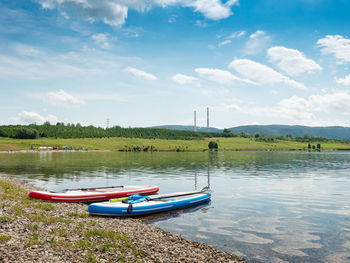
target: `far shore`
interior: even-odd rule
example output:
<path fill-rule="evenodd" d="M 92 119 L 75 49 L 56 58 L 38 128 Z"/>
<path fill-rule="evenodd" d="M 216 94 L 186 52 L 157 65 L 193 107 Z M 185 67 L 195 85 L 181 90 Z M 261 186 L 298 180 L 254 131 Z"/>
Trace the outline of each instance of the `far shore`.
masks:
<path fill-rule="evenodd" d="M 110 152 L 110 150 L 8 150 L 6 151 L 0 151 L 0 154 L 6 154 L 23 153 L 55 153 L 72 152 Z"/>
<path fill-rule="evenodd" d="M 119 151 L 126 152 L 200 152 L 209 151 L 209 144 L 212 140 L 218 144 L 218 151 L 350 151 L 350 142 L 328 141 L 324 141 L 300 142 L 289 140 L 260 141 L 255 138 L 232 137 L 228 138 L 211 138 L 187 140 L 161 139 L 131 138 L 120 137 L 108 138 L 81 138 L 71 139 L 49 138 L 27 139 L 18 139 L 4 138 L 0 137 L 0 153 L 11 153 L 54 152 L 106 152 L 108 151 L 115 152 Z M 50 150 L 44 148 L 51 148 Z"/>
<path fill-rule="evenodd" d="M 186 240 L 180 236 L 172 234 L 158 227 L 146 224 L 141 218 L 121 218 L 89 216 L 87 212 L 87 204 L 77 203 L 52 203 L 28 198 L 29 191 L 38 190 L 38 188 L 8 176 L 0 175 L 0 262 L 7 262 L 213 262 L 224 262 L 237 263 L 246 261 L 239 257 L 211 247 L 205 244 Z"/>

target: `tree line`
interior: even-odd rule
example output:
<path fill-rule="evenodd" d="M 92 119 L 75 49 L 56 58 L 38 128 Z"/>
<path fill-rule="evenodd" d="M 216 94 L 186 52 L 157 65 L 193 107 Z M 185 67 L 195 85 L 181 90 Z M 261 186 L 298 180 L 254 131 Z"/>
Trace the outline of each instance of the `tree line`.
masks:
<path fill-rule="evenodd" d="M 60 122 L 53 124 L 47 122 L 41 125 L 34 124 L 26 125 L 4 125 L 0 126 L 0 137 L 5 137 L 23 139 L 35 139 L 40 137 L 55 138 L 97 138 L 120 137 L 157 139 L 174 139 L 191 140 L 207 138 L 222 137 L 237 137 L 250 138 L 257 141 L 264 142 L 274 142 L 278 140 L 286 140 L 302 142 L 321 142 L 340 141 L 338 140 L 328 139 L 321 137 L 311 137 L 306 134 L 302 137 L 294 137 L 290 134 L 283 136 L 264 136 L 257 133 L 253 135 L 245 132 L 233 133 L 228 129 L 224 129 L 223 132 L 197 132 L 185 130 L 172 130 L 165 128 L 123 128 L 119 126 L 115 126 L 110 128 L 106 128 L 91 126 L 82 126 L 80 123 L 74 124 Z"/>

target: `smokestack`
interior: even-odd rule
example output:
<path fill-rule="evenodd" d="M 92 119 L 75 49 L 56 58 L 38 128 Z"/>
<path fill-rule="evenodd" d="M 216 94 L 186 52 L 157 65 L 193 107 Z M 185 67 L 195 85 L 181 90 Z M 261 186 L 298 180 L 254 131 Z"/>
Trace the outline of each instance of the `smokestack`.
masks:
<path fill-rule="evenodd" d="M 194 111 L 194 132 L 196 132 L 196 111 Z"/>
<path fill-rule="evenodd" d="M 209 134 L 209 107 L 207 107 L 207 131 Z"/>

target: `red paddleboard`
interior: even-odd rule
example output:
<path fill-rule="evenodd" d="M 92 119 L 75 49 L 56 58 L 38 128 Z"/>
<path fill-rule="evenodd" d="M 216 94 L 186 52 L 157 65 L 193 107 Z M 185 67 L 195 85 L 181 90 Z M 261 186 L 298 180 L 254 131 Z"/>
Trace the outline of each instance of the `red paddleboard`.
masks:
<path fill-rule="evenodd" d="M 39 191 L 33 191 L 29 193 L 29 197 L 33 198 L 58 202 L 82 202 L 101 201 L 116 198 L 126 197 L 135 194 L 145 195 L 157 193 L 159 190 L 159 186 L 113 186 L 109 187 L 88 188 L 74 189 L 68 189 L 61 192 Z"/>

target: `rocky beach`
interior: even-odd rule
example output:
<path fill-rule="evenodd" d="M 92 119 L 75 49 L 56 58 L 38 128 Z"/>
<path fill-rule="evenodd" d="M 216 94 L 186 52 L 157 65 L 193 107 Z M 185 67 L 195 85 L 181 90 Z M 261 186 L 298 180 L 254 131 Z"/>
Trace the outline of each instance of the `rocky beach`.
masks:
<path fill-rule="evenodd" d="M 20 180 L 5 176 L 0 176 L 0 262 L 233 262 L 246 262 L 245 260 L 202 243 L 188 241 L 177 235 L 172 234 L 158 227 L 147 224 L 140 218 L 119 218 L 90 216 L 87 212 L 87 204 L 81 203 L 52 203 L 30 199 L 28 195 L 29 191 L 39 189 Z"/>

